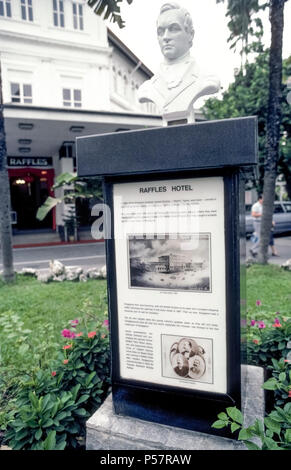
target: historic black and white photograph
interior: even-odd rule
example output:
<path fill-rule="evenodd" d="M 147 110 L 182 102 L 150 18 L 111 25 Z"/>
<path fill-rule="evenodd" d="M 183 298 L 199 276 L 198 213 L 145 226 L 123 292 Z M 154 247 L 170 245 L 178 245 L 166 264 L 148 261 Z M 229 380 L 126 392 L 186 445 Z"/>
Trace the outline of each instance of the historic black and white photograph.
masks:
<path fill-rule="evenodd" d="M 165 377 L 180 379 L 181 378 L 207 383 L 213 383 L 213 343 L 212 339 L 206 338 L 180 337 L 171 335 L 161 335 L 162 361 L 162 375 Z"/>
<path fill-rule="evenodd" d="M 212 288 L 211 283 L 211 237 L 210 233 L 199 233 L 188 235 L 178 235 L 174 239 L 169 235 L 160 238 L 157 234 L 150 237 L 133 235 L 128 237 L 129 277 L 129 288 L 139 288 L 176 290 L 200 292 L 211 292 Z"/>

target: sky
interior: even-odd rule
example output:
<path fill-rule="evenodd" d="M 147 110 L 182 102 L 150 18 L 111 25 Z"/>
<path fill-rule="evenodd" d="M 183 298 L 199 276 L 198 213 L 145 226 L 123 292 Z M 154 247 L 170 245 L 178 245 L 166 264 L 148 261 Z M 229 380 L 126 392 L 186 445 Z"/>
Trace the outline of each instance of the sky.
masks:
<path fill-rule="evenodd" d="M 233 80 L 234 74 L 234 69 L 240 67 L 240 57 L 239 52 L 235 53 L 229 47 L 227 40 L 229 36 L 228 19 L 225 15 L 227 7 L 223 4 L 216 4 L 216 0 L 177 0 L 181 5 L 187 8 L 193 19 L 195 34 L 193 46 L 191 53 L 197 61 L 199 67 L 216 75 L 221 79 L 222 90 L 226 89 Z M 121 14 L 126 23 L 126 27 L 120 30 L 117 25 L 107 21 L 108 26 L 132 51 L 141 61 L 155 73 L 162 61 L 162 57 L 156 37 L 156 21 L 160 8 L 167 1 L 163 0 L 134 0 L 130 6 L 123 0 L 121 7 Z M 285 23 L 283 43 L 283 59 L 291 55 L 291 0 L 285 4 Z M 270 45 L 270 25 L 267 10 L 264 14 L 264 44 Z"/>

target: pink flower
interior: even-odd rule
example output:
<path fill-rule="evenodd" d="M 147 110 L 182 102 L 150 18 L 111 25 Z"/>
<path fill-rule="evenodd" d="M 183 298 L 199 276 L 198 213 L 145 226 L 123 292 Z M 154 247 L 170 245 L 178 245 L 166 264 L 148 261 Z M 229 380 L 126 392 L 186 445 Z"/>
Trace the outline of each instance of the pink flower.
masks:
<path fill-rule="evenodd" d="M 79 337 L 83 336 L 83 332 L 79 332 L 81 333 L 78 333 L 74 336 Z"/>
<path fill-rule="evenodd" d="M 260 329 L 265 328 L 266 328 L 266 326 L 264 322 L 262 321 L 260 321 L 258 325 L 258 326 Z"/>
<path fill-rule="evenodd" d="M 66 360 L 63 360 L 63 362 L 65 365 L 68 364 L 69 360 L 68 359 L 64 359 Z"/>
<path fill-rule="evenodd" d="M 262 302 L 259 300 L 256 301 L 256 306 L 258 306 L 262 305 Z"/>
<path fill-rule="evenodd" d="M 255 320 L 251 320 L 251 321 L 250 325 L 253 326 L 255 326 L 256 322 Z"/>
<path fill-rule="evenodd" d="M 283 326 L 279 323 L 276 323 L 276 322 L 271 326 L 274 327 L 281 327 Z"/>
<path fill-rule="evenodd" d="M 97 333 L 94 331 L 88 333 L 88 338 L 93 338 Z"/>
<path fill-rule="evenodd" d="M 71 321 L 71 325 L 72 327 L 76 327 L 77 324 L 78 326 L 79 321 L 80 320 L 76 319 Z"/>
<path fill-rule="evenodd" d="M 56 376 L 56 371 L 52 371 L 51 375 L 52 377 Z"/>
<path fill-rule="evenodd" d="M 289 398 L 291 398 L 291 390 L 289 390 L 288 397 Z"/>
<path fill-rule="evenodd" d="M 104 325 L 107 329 L 109 325 L 109 323 L 108 319 L 105 319 L 103 323 L 103 327 Z"/>
<path fill-rule="evenodd" d="M 259 342 L 256 338 L 255 340 L 254 338 L 253 343 L 258 344 L 259 344 Z"/>
<path fill-rule="evenodd" d="M 68 329 L 63 329 L 61 333 L 63 337 L 70 338 L 71 336 L 71 331 Z"/>
<path fill-rule="evenodd" d="M 63 349 L 66 350 L 71 349 L 72 348 L 72 344 L 67 345 L 63 346 Z"/>
<path fill-rule="evenodd" d="M 61 334 L 62 334 L 62 336 L 66 338 L 70 338 L 74 339 L 76 335 L 74 334 L 76 333 L 69 331 L 71 330 L 65 329 L 64 329 Z"/>
<path fill-rule="evenodd" d="M 284 362 L 286 363 L 290 363 L 291 361 L 291 360 L 285 359 Z"/>

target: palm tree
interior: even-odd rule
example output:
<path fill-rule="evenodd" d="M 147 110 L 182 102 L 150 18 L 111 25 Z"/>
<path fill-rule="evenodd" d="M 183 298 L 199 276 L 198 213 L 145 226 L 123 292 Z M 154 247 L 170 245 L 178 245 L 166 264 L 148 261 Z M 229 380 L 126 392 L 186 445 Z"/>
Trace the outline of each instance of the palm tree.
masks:
<path fill-rule="evenodd" d="M 124 0 L 87 0 L 88 5 L 94 9 L 94 12 L 98 15 L 102 15 L 104 12 L 104 19 L 110 18 L 113 22 L 117 22 L 118 26 L 121 28 L 123 28 L 125 24 L 120 14 L 120 9 L 119 5 Z M 126 0 L 128 4 L 131 4 L 133 0 Z"/>
<path fill-rule="evenodd" d="M 13 256 L 12 243 L 11 214 L 10 194 L 9 181 L 6 163 L 6 141 L 4 121 L 3 108 L 2 84 L 1 61 L 0 64 L 0 243 L 2 252 L 3 272 L 3 278 L 5 282 L 10 282 L 14 280 Z"/>

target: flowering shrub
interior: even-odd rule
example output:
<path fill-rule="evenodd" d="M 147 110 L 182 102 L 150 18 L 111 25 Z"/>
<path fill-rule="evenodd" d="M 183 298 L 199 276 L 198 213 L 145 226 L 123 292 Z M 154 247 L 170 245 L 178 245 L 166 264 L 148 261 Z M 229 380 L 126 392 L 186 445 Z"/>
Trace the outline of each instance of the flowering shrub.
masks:
<path fill-rule="evenodd" d="M 286 359 L 289 351 L 288 343 L 291 339 L 291 319 L 283 318 L 276 316 L 268 326 L 263 320 L 251 320 L 248 331 L 248 361 L 250 364 L 259 365 L 265 367 L 272 364 L 272 359 L 280 360 L 282 358 Z"/>
<path fill-rule="evenodd" d="M 51 370 L 39 370 L 35 377 L 24 384 L 16 400 L 16 412 L 13 421 L 9 422 L 6 439 L 11 447 L 16 450 L 22 449 L 41 450 L 51 449 L 78 448 L 85 435 L 85 422 L 88 418 L 100 405 L 106 396 L 110 385 L 110 358 L 108 334 L 108 322 L 94 322 L 95 329 L 91 329 L 85 317 L 83 321 L 73 320 L 70 326 L 75 330 L 67 329 L 62 330 L 61 334 L 64 339 L 69 340 L 62 347 L 58 357 L 51 365 Z M 83 330 L 77 333 L 77 327 Z"/>
<path fill-rule="evenodd" d="M 291 331 L 291 318 L 284 318 L 277 312 L 271 322 L 266 319 L 270 316 L 264 313 L 261 300 L 256 300 L 256 311 L 252 312 L 254 316 L 249 322 L 247 335 L 248 343 L 248 363 L 261 366 L 269 373 L 269 377 L 262 387 L 273 395 L 267 399 L 267 405 L 272 411 L 262 420 L 256 419 L 253 425 L 244 428 L 242 413 L 235 407 L 230 407 L 218 414 L 218 420 L 213 423 L 212 427 L 219 429 L 230 426 L 232 432 L 238 432 L 238 439 L 243 441 L 249 450 L 275 450 L 286 449 L 291 450 Z"/>

